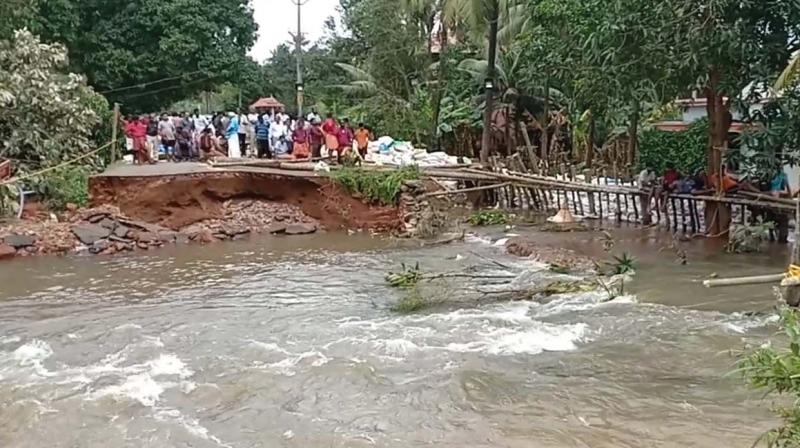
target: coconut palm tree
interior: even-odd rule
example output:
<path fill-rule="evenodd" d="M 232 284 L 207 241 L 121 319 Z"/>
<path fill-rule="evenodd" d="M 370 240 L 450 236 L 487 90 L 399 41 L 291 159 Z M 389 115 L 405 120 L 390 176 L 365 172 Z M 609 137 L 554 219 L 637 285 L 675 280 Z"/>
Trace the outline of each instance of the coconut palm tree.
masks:
<path fill-rule="evenodd" d="M 411 11 L 428 11 L 431 17 L 439 16 L 442 24 L 442 48 L 441 52 L 443 56 L 447 41 L 447 30 L 449 26 L 462 23 L 470 26 L 473 35 L 485 37 L 487 52 L 487 67 L 484 88 L 486 93 L 484 116 L 484 125 L 481 152 L 481 159 L 484 163 L 488 162 L 491 138 L 490 128 L 492 112 L 494 108 L 494 87 L 496 76 L 496 66 L 498 42 L 511 42 L 521 29 L 527 25 L 527 15 L 523 13 L 524 5 L 517 0 L 403 0 L 403 4 Z M 441 65 L 445 59 L 441 57 L 439 69 L 439 84 L 434 100 L 434 129 L 438 128 L 438 104 L 441 100 L 441 92 L 446 71 Z"/>

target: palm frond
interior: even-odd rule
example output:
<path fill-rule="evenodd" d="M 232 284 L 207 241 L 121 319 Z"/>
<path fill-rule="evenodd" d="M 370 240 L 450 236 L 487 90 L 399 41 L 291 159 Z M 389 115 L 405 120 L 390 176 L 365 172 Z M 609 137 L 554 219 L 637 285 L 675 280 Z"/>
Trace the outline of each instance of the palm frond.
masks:
<path fill-rule="evenodd" d="M 344 63 L 336 63 L 335 65 L 344 71 L 355 81 L 366 81 L 370 82 L 375 83 L 374 77 L 364 70 L 352 65 Z"/>
<path fill-rule="evenodd" d="M 787 66 L 777 79 L 773 87 L 775 91 L 780 91 L 792 87 L 800 76 L 800 53 L 794 55 Z"/>

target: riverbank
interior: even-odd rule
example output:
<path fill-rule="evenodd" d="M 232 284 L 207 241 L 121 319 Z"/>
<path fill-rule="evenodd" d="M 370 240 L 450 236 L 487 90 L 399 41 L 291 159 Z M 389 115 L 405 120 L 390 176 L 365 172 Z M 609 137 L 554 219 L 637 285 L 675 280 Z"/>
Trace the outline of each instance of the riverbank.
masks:
<path fill-rule="evenodd" d="M 352 196 L 326 177 L 307 176 L 278 172 L 195 172 L 190 170 L 183 174 L 121 175 L 99 175 L 91 178 L 89 185 L 91 208 L 78 210 L 74 207 L 63 213 L 35 210 L 24 219 L 0 223 L 0 259 L 35 255 L 84 253 L 110 255 L 115 253 L 154 249 L 165 245 L 194 243 L 208 244 L 220 241 L 244 239 L 251 234 L 301 235 L 323 231 L 362 231 L 391 233 L 402 228 L 399 208 L 372 205 Z"/>

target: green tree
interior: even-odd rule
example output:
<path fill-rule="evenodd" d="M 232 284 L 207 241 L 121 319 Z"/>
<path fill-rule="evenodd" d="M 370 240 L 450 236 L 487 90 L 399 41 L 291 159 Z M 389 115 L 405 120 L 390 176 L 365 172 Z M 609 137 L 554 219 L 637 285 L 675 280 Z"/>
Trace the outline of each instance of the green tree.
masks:
<path fill-rule="evenodd" d="M 28 31 L 22 30 L 16 32 L 12 40 L 0 41 L 0 159 L 11 159 L 14 163 L 16 175 L 24 175 L 74 159 L 96 148 L 92 139 L 100 124 L 100 114 L 108 110 L 108 105 L 104 98 L 87 86 L 83 77 L 67 72 L 67 53 L 63 46 L 55 44 L 42 44 L 39 39 Z M 100 162 L 100 156 L 82 159 L 81 164 L 91 166 Z M 9 194 L 8 187 L 4 186 L 0 193 L 0 200 Z M 41 179 L 35 177 L 27 180 L 28 184 L 38 185 Z"/>
<path fill-rule="evenodd" d="M 45 40 L 65 43 L 69 51 L 71 71 L 87 74 L 88 82 L 112 101 L 119 101 L 132 111 L 156 110 L 175 101 L 212 88 L 223 81 L 238 82 L 240 73 L 247 63 L 246 53 L 255 41 L 256 27 L 248 0 L 221 2 L 209 0 L 127 0 L 119 3 L 102 0 L 49 0 L 40 2 L 31 29 L 40 33 Z"/>
<path fill-rule="evenodd" d="M 740 97 L 744 88 L 754 82 L 773 80 L 784 67 L 791 54 L 800 47 L 800 3 L 793 0 L 671 0 L 662 2 L 655 2 L 650 6 L 664 17 L 671 17 L 654 30 L 671 55 L 665 62 L 686 89 L 694 89 L 704 94 L 709 122 L 709 134 L 707 150 L 707 173 L 718 173 L 722 164 L 723 150 L 727 147 L 728 133 L 732 118 L 731 107 L 733 100 Z M 727 231 L 730 220 L 729 209 L 721 204 L 708 203 L 706 208 L 707 222 L 713 223 L 708 230 L 710 234 L 721 234 Z"/>

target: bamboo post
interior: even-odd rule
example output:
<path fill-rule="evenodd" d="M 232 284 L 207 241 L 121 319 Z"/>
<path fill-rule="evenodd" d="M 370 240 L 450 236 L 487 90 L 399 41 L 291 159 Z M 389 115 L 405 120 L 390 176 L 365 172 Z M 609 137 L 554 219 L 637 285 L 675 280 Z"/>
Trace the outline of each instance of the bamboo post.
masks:
<path fill-rule="evenodd" d="M 657 199 L 656 200 L 656 207 L 655 205 L 657 224 L 660 225 L 661 223 L 661 208 L 659 203 Z M 649 196 L 648 197 L 647 202 L 648 200 L 648 208 L 651 202 L 651 198 L 655 198 L 655 187 L 651 187 L 651 191 Z"/>
<path fill-rule="evenodd" d="M 588 202 L 589 210 L 590 214 L 594 215 L 596 214 L 596 210 L 594 198 L 594 194 L 589 191 L 588 198 Z M 586 183 L 591 184 L 594 176 L 594 169 L 589 169 L 585 176 Z"/>
<path fill-rule="evenodd" d="M 680 200 L 679 198 L 680 204 L 681 218 L 682 232 L 685 234 L 687 230 L 687 225 L 685 215 L 685 207 L 684 200 L 682 197 Z"/>
<path fill-rule="evenodd" d="M 602 222 L 603 218 L 603 208 L 602 193 L 598 193 L 598 201 L 597 201 L 599 212 L 599 218 Z M 592 194 L 594 193 L 589 193 Z"/>
<path fill-rule="evenodd" d="M 642 224 L 646 226 L 652 224 L 652 217 L 650 209 L 650 193 L 646 194 L 639 194 L 638 198 L 640 202 L 642 221 Z"/>
<path fill-rule="evenodd" d="M 671 204 L 672 208 L 673 226 L 673 231 L 676 232 L 678 231 L 677 208 L 676 207 L 675 198 L 670 196 L 669 200 Z"/>
<path fill-rule="evenodd" d="M 697 224 L 697 230 L 698 232 L 702 230 L 701 228 L 701 224 L 698 207 L 698 201 L 694 200 L 692 201 L 693 205 L 692 210 L 695 220 Z"/>
<path fill-rule="evenodd" d="M 741 217 L 740 221 L 742 225 L 745 225 L 746 223 L 746 207 L 743 203 L 741 206 Z"/>
<path fill-rule="evenodd" d="M 688 204 L 690 216 L 690 224 L 692 232 L 692 234 L 696 234 L 697 232 L 697 226 L 698 224 L 695 218 L 695 203 L 696 201 L 690 199 L 689 201 L 688 199 Z"/>
<path fill-rule="evenodd" d="M 120 104 L 115 102 L 113 107 L 112 130 L 112 137 L 110 156 L 110 163 L 115 163 L 117 159 L 117 151 L 118 131 L 118 127 L 120 119 Z"/>
<path fill-rule="evenodd" d="M 575 214 L 579 214 L 578 204 L 580 195 L 580 192 L 576 192 L 575 190 L 571 190 L 570 193 L 572 199 L 573 205 L 573 210 Z M 575 182 L 575 169 L 574 165 L 570 164 L 568 168 L 570 169 L 567 172 L 570 182 Z"/>
<path fill-rule="evenodd" d="M 573 196 L 573 199 L 576 203 L 576 213 L 579 213 L 582 217 L 584 214 L 584 210 L 582 201 L 580 195 L 580 190 L 577 193 L 577 202 Z M 571 164 L 570 167 L 570 173 L 571 181 L 575 182 L 577 178 L 577 174 L 575 166 Z"/>
<path fill-rule="evenodd" d="M 664 216 L 666 223 L 667 230 L 671 230 L 671 222 L 669 212 L 669 201 L 666 197 L 663 200 L 664 207 L 663 212 L 664 210 Z M 661 208 L 659 207 L 657 206 L 657 208 Z"/>
<path fill-rule="evenodd" d="M 617 223 L 621 223 L 622 212 L 620 199 L 620 195 L 617 193 L 615 196 L 615 201 L 616 211 L 615 215 Z M 617 168 L 616 161 L 613 165 L 613 174 L 615 181 L 615 185 L 620 186 L 620 181 Z"/>
<path fill-rule="evenodd" d="M 639 223 L 639 214 L 636 202 L 637 200 L 637 196 L 635 195 L 631 195 L 631 202 L 634 212 L 634 214 L 635 222 Z M 627 194 L 626 196 L 626 202 L 627 200 Z M 641 197 L 641 195 L 638 196 Z"/>

